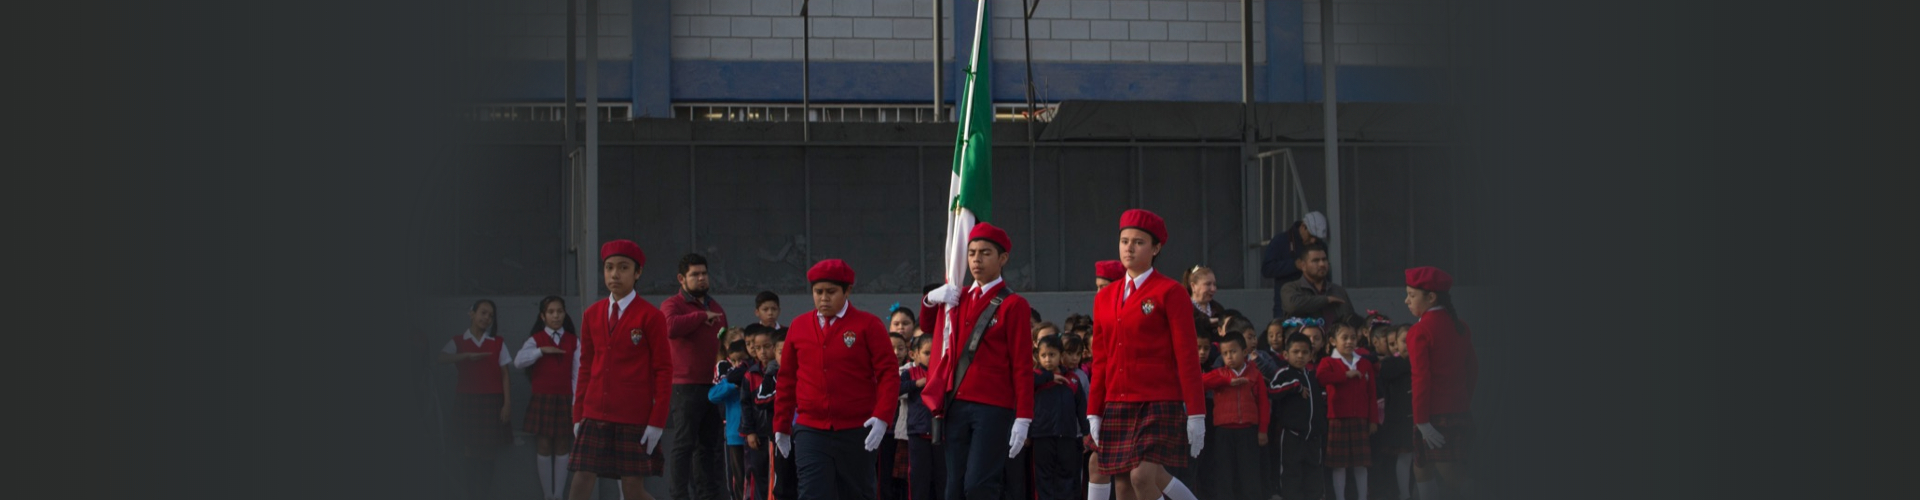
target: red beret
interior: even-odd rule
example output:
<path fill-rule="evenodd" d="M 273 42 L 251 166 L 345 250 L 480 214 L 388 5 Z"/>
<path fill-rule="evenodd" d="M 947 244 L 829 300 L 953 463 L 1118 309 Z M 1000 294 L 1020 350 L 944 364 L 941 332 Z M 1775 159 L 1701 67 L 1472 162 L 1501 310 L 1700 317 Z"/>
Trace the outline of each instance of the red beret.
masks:
<path fill-rule="evenodd" d="M 851 286 L 855 280 L 855 273 L 845 262 L 839 259 L 828 259 L 819 262 L 808 271 L 807 276 L 809 284 L 825 281 L 829 281 L 841 283 Z"/>
<path fill-rule="evenodd" d="M 1141 209 L 1130 209 L 1123 213 L 1120 219 L 1120 229 L 1136 228 L 1151 234 L 1159 244 L 1165 244 L 1167 240 L 1167 232 L 1165 224 L 1162 218 L 1152 212 Z"/>
<path fill-rule="evenodd" d="M 1010 252 L 1012 247 L 1007 233 L 1002 229 L 988 223 L 982 222 L 973 227 L 968 236 L 968 241 L 985 240 L 999 246 L 1000 251 L 1005 252 Z"/>
<path fill-rule="evenodd" d="M 625 256 L 635 261 L 637 267 L 643 267 L 646 261 L 644 253 L 636 243 L 625 239 L 619 239 L 604 243 L 601 249 L 600 258 L 602 262 L 613 256 Z"/>
<path fill-rule="evenodd" d="M 1453 283 L 1452 277 L 1444 271 L 1434 267 L 1427 266 L 1409 269 L 1405 270 L 1405 281 L 1407 286 L 1432 292 L 1444 292 L 1450 290 Z"/>
<path fill-rule="evenodd" d="M 1125 269 L 1123 264 L 1117 260 L 1106 260 L 1095 263 L 1095 273 L 1096 277 L 1113 281 L 1119 281 L 1123 279 L 1125 275 Z"/>

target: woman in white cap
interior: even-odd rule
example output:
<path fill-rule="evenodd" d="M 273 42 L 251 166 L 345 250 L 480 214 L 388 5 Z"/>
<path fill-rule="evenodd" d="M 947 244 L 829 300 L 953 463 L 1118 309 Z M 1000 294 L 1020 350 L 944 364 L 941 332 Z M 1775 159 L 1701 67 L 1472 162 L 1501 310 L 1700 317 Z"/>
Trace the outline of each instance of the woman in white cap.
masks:
<path fill-rule="evenodd" d="M 1286 230 L 1273 236 L 1267 243 L 1261 268 L 1262 277 L 1273 279 L 1274 303 L 1272 313 L 1276 319 L 1285 317 L 1282 304 L 1281 289 L 1286 283 L 1300 279 L 1303 272 L 1294 264 L 1299 252 L 1309 244 L 1321 242 L 1326 236 L 1329 222 L 1321 212 L 1309 212 L 1302 220 L 1294 223 Z"/>

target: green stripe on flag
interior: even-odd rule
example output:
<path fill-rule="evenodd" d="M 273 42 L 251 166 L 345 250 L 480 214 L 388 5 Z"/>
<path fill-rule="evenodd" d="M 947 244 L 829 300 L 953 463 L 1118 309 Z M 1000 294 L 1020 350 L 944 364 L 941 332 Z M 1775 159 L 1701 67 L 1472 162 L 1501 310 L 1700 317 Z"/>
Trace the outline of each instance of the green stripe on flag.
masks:
<path fill-rule="evenodd" d="M 981 222 L 992 221 L 991 198 L 991 132 L 994 115 L 991 86 L 990 64 L 992 60 L 990 51 L 991 41 L 987 22 L 991 17 L 989 10 L 991 2 L 980 0 L 978 4 L 974 46 L 967 71 L 960 112 L 955 117 L 960 121 L 956 137 L 953 171 L 959 185 L 957 193 L 951 201 L 950 210 L 969 209 Z"/>

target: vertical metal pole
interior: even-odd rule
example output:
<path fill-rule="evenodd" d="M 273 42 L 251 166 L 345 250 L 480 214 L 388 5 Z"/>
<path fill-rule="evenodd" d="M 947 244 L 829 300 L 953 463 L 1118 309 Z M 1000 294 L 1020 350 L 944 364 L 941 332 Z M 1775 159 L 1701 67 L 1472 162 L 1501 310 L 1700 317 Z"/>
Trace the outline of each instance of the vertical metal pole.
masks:
<path fill-rule="evenodd" d="M 920 207 L 916 214 L 919 238 L 917 238 L 919 250 L 915 255 L 915 267 L 918 271 L 918 279 L 915 285 L 927 283 L 926 274 L 926 223 L 925 200 L 926 196 L 924 146 L 916 146 L 916 173 L 918 188 L 917 192 L 918 196 L 916 207 Z"/>
<path fill-rule="evenodd" d="M 598 0 L 585 0 L 585 57 L 586 75 L 584 85 L 585 100 L 584 165 L 582 183 L 584 197 L 582 203 L 583 217 L 581 247 L 586 250 L 581 251 L 583 258 L 591 254 L 597 259 L 600 233 L 598 217 L 599 183 L 598 90 Z M 589 271 L 600 267 L 596 265 L 582 268 L 582 290 L 593 290 L 592 284 L 598 281 L 590 278 Z M 583 302 L 594 293 L 588 292 L 583 294 Z"/>
<path fill-rule="evenodd" d="M 580 182 L 582 173 L 578 168 L 576 136 L 575 95 L 577 64 L 575 50 L 577 21 L 576 0 L 560 0 L 566 3 L 566 33 L 564 79 L 562 121 L 564 131 L 563 148 L 561 157 L 566 163 L 566 175 L 570 187 L 569 194 L 568 241 L 572 254 L 575 285 L 579 292 L 578 303 L 585 304 L 592 291 L 587 283 L 592 282 L 586 277 L 587 270 L 596 267 L 587 265 L 586 256 L 592 250 L 581 250 L 585 246 L 579 217 L 582 210 Z"/>
<path fill-rule="evenodd" d="M 942 23 L 944 6 L 942 0 L 933 0 L 932 16 L 933 26 L 933 33 L 932 37 L 934 45 L 933 57 L 933 122 L 937 123 L 943 121 L 944 85 L 944 27 Z"/>
<path fill-rule="evenodd" d="M 698 222 L 697 215 L 698 211 L 697 178 L 697 159 L 694 153 L 695 147 L 691 142 L 688 146 L 688 191 L 689 203 L 688 207 L 689 217 L 689 253 L 699 253 L 697 241 L 698 233 Z"/>
<path fill-rule="evenodd" d="M 1253 126 L 1254 122 L 1254 73 L 1253 64 L 1254 60 L 1252 31 L 1253 23 L 1252 19 L 1253 15 L 1252 0 L 1241 0 L 1241 54 L 1243 121 L 1243 135 L 1248 142 L 1254 140 Z"/>
<path fill-rule="evenodd" d="M 810 125 L 811 119 L 810 96 L 810 40 L 811 26 L 809 10 L 810 0 L 802 0 L 801 15 L 803 23 L 803 142 L 810 141 Z"/>
<path fill-rule="evenodd" d="M 1031 55 L 1030 23 L 1033 13 L 1037 8 L 1038 0 L 1033 0 L 1032 4 L 1025 7 L 1023 14 L 1023 40 L 1025 47 L 1025 91 L 1027 108 L 1026 127 L 1029 142 L 1030 168 L 1031 164 L 1032 144 L 1035 139 L 1033 122 L 1035 117 L 1035 97 L 1032 79 L 1033 70 Z"/>
<path fill-rule="evenodd" d="M 1333 0 L 1322 0 L 1320 13 L 1323 77 L 1323 146 L 1325 156 L 1328 232 L 1327 242 L 1329 258 L 1333 263 L 1330 278 L 1337 283 L 1342 281 L 1344 261 L 1341 257 L 1340 176 L 1338 154 L 1337 85 L 1336 78 L 1335 9 Z"/>

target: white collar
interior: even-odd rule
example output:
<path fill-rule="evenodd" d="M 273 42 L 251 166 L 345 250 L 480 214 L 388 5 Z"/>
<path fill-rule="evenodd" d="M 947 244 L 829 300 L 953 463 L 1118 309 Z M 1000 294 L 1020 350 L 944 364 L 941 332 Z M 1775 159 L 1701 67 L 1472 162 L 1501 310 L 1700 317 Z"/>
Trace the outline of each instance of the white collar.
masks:
<path fill-rule="evenodd" d="M 1151 267 L 1149 269 L 1138 276 L 1128 279 L 1132 282 L 1135 289 L 1141 288 L 1148 277 L 1152 275 L 1154 271 Z"/>
<path fill-rule="evenodd" d="M 483 340 L 491 336 L 490 335 L 484 334 L 476 338 L 470 329 L 468 329 L 463 336 L 470 341 L 471 341 L 477 346 L 485 345 L 484 344 Z"/>
<path fill-rule="evenodd" d="M 991 290 L 1003 283 L 1004 277 L 997 277 L 994 280 L 983 285 L 977 282 L 970 288 L 969 293 L 975 293 L 985 290 Z"/>
<path fill-rule="evenodd" d="M 846 302 L 837 314 L 831 316 L 835 321 L 843 318 L 850 308 L 851 302 Z M 818 319 L 819 326 L 824 329 L 828 318 L 823 316 Z"/>
<path fill-rule="evenodd" d="M 1208 302 L 1195 302 L 1194 304 L 1195 308 L 1203 312 L 1209 317 L 1213 317 L 1213 312 L 1210 307 L 1211 303 L 1210 301 Z"/>
<path fill-rule="evenodd" d="M 556 339 L 564 333 L 564 331 L 559 329 L 547 328 L 545 330 L 547 334 L 551 336 L 556 338 Z"/>
<path fill-rule="evenodd" d="M 1336 349 L 1332 351 L 1330 356 L 1341 361 L 1349 367 L 1349 369 L 1357 369 L 1357 363 L 1361 358 L 1356 349 L 1353 354 L 1353 358 L 1349 359 L 1341 356 L 1339 351 Z"/>
<path fill-rule="evenodd" d="M 1228 368 L 1234 375 L 1238 376 L 1243 374 L 1248 367 L 1250 363 L 1243 363 L 1242 367 L 1238 369 L 1233 369 L 1229 367 Z"/>
<path fill-rule="evenodd" d="M 631 291 L 624 297 L 615 299 L 610 296 L 609 300 L 618 305 L 620 309 L 624 311 L 631 302 L 637 295 L 636 291 Z"/>

